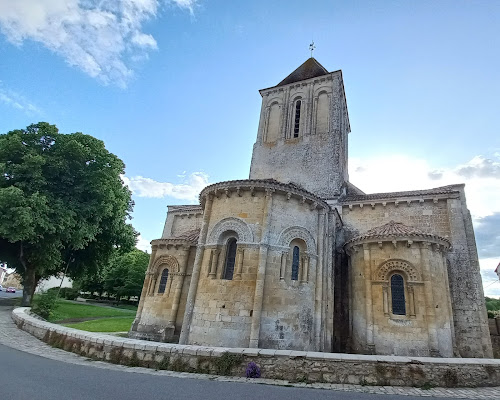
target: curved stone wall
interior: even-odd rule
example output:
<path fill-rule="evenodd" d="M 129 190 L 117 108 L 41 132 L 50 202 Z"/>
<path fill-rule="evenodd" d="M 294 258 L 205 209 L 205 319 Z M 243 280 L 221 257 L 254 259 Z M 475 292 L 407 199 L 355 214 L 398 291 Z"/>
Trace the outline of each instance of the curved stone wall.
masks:
<path fill-rule="evenodd" d="M 464 359 L 358 355 L 246 348 L 233 349 L 172 344 L 129 339 L 102 334 L 81 331 L 46 322 L 29 315 L 29 308 L 16 308 L 11 315 L 18 327 L 51 345 L 87 357 L 130 366 L 136 366 L 181 371 L 244 376 L 247 364 L 252 361 L 261 366 L 262 378 L 279 379 L 294 381 L 402 386 L 420 386 L 424 385 L 458 387 L 500 386 L 500 360 L 490 359 Z M 228 370 L 223 370 L 222 366 L 227 364 L 228 359 L 232 361 Z"/>

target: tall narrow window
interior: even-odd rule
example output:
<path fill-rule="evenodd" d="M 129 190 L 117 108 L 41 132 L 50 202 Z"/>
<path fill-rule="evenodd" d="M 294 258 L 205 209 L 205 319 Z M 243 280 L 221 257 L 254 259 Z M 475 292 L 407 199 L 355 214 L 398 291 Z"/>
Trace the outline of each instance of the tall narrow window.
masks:
<path fill-rule="evenodd" d="M 234 269 L 236 256 L 237 242 L 235 238 L 231 238 L 228 242 L 227 245 L 226 258 L 225 263 L 224 274 L 223 279 L 230 280 L 234 279 L 233 278 Z"/>
<path fill-rule="evenodd" d="M 391 284 L 392 306 L 392 310 L 393 314 L 398 315 L 406 315 L 405 296 L 404 285 L 404 281 L 402 275 L 396 274 L 391 277 Z"/>
<path fill-rule="evenodd" d="M 164 269 L 162 272 L 159 285 L 158 292 L 159 293 L 164 293 L 166 288 L 166 283 L 167 285 L 169 271 L 168 269 Z"/>
<path fill-rule="evenodd" d="M 296 138 L 299 136 L 300 124 L 301 103 L 301 100 L 297 100 L 296 104 L 295 105 L 295 109 L 294 128 L 294 133 L 293 137 Z"/>
<path fill-rule="evenodd" d="M 298 280 L 299 270 L 300 250 L 298 246 L 293 247 L 292 267 L 292 272 L 291 279 L 294 280 Z"/>

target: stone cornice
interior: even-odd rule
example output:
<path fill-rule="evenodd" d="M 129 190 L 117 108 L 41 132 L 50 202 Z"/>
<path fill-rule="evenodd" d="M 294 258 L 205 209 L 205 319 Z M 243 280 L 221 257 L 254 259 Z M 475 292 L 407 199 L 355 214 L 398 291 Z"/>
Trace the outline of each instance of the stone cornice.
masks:
<path fill-rule="evenodd" d="M 152 248 L 153 247 L 161 248 L 164 247 L 169 247 L 173 246 L 177 248 L 180 247 L 185 246 L 187 247 L 196 246 L 196 242 L 188 240 L 189 239 L 171 238 L 164 238 L 160 239 L 156 239 L 151 241 Z"/>
<path fill-rule="evenodd" d="M 345 243 L 343 247 L 345 248 L 348 253 L 355 252 L 362 249 L 363 245 L 377 244 L 380 248 L 385 243 L 391 243 L 396 249 L 398 244 L 402 242 L 404 246 L 411 247 L 415 244 L 419 244 L 426 246 L 430 244 L 429 248 L 439 251 L 448 251 L 452 245 L 449 240 L 436 235 L 429 234 L 424 237 L 420 235 L 373 237 L 356 237 Z"/>
<path fill-rule="evenodd" d="M 216 183 L 204 188 L 200 194 L 200 202 L 203 208 L 207 196 L 212 195 L 218 197 L 223 196 L 227 197 L 236 196 L 240 196 L 246 191 L 252 194 L 256 192 L 264 192 L 269 196 L 279 194 L 284 195 L 287 199 L 294 198 L 309 206 L 311 210 L 318 209 L 324 209 L 329 210 L 330 206 L 321 198 L 305 190 L 293 185 L 281 183 L 273 180 L 235 180 Z"/>
<path fill-rule="evenodd" d="M 286 85 L 279 86 L 275 86 L 259 90 L 261 96 L 267 95 L 266 96 L 276 92 L 281 92 L 285 90 L 290 88 L 304 86 L 312 83 L 316 83 L 329 80 L 329 81 L 333 80 L 334 76 L 342 72 L 341 70 L 337 70 L 324 75 L 303 80 L 296 82 L 290 83 Z"/>
<path fill-rule="evenodd" d="M 388 196 L 375 199 L 366 199 L 344 200 L 338 202 L 343 207 L 347 207 L 351 210 L 356 207 L 362 208 L 367 207 L 375 208 L 377 204 L 385 207 L 389 204 L 394 204 L 396 207 L 403 206 L 424 205 L 425 202 L 432 202 L 436 204 L 440 201 L 446 200 L 451 198 L 455 199 L 460 197 L 460 193 L 443 194 L 434 194 L 415 196 L 404 196 L 394 197 Z"/>

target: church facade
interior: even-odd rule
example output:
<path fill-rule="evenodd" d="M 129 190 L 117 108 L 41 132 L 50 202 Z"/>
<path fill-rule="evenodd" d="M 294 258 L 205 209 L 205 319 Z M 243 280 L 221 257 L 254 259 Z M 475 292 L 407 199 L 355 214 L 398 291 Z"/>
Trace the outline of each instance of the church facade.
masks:
<path fill-rule="evenodd" d="M 474 234 L 462 184 L 408 192 L 366 194 L 349 182 L 347 163 L 350 126 L 341 71 L 329 72 L 311 57 L 276 86 L 261 90 L 262 104 L 257 138 L 254 146 L 249 179 L 215 183 L 202 190 L 199 205 L 169 206 L 162 238 L 152 241 L 152 252 L 136 318 L 129 334 L 135 338 L 205 346 L 244 347 L 352 353 L 448 357 L 493 357 Z"/>

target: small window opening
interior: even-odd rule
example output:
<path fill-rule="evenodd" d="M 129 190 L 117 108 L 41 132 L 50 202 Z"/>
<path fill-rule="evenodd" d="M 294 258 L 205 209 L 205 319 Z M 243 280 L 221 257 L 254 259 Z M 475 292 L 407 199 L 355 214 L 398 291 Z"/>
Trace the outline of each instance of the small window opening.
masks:
<path fill-rule="evenodd" d="M 300 251 L 299 247 L 295 246 L 293 249 L 292 268 L 292 272 L 291 279 L 294 280 L 298 280 L 299 269 Z"/>
<path fill-rule="evenodd" d="M 224 274 L 223 279 L 230 280 L 234 279 L 233 278 L 234 268 L 235 264 L 236 254 L 237 242 L 235 238 L 232 238 L 228 241 L 227 246 L 226 259 L 225 263 Z"/>
<path fill-rule="evenodd" d="M 391 284 L 392 306 L 392 311 L 394 315 L 406 315 L 405 295 L 404 286 L 404 281 L 402 275 L 396 274 L 391 277 Z"/>
<path fill-rule="evenodd" d="M 164 293 L 166 288 L 166 283 L 167 285 L 169 271 L 168 269 L 164 269 L 162 272 L 159 285 L 158 292 L 159 293 Z"/>
<path fill-rule="evenodd" d="M 300 120 L 301 104 L 301 100 L 298 100 L 296 103 L 295 110 L 294 129 L 294 138 L 296 138 L 299 136 Z"/>

